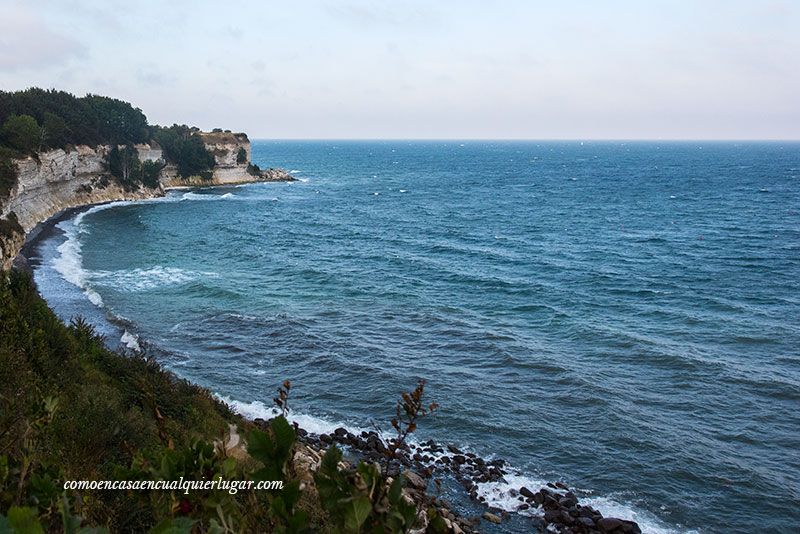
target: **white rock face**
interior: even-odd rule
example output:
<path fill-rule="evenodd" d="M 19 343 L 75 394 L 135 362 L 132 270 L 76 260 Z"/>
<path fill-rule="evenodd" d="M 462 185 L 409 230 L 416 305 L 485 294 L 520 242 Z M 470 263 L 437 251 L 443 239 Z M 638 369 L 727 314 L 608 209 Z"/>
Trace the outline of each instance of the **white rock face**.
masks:
<path fill-rule="evenodd" d="M 247 173 L 251 150 L 250 143 L 246 135 L 227 132 L 200 133 L 208 150 L 214 154 L 216 163 L 211 180 L 204 180 L 199 177 L 179 178 L 174 164 L 162 168 L 159 188 L 151 189 L 142 187 L 133 191 L 127 191 L 112 178 L 106 169 L 106 158 L 111 146 L 79 146 L 67 151 L 58 149 L 40 153 L 37 159 L 29 157 L 17 161 L 18 179 L 8 198 L 0 201 L 0 224 L 13 213 L 26 235 L 38 224 L 66 209 L 118 200 L 132 200 L 162 196 L 165 187 L 180 186 L 201 186 L 235 184 L 260 181 L 293 180 L 285 171 L 270 169 L 258 178 Z M 22 247 L 24 235 L 0 235 L 0 268 L 6 269 Z M 158 145 L 140 144 L 135 146 L 141 161 L 164 161 L 163 151 Z M 241 148 L 247 156 L 242 164 L 236 161 Z"/>
<path fill-rule="evenodd" d="M 138 144 L 134 145 L 138 153 L 139 161 L 158 161 L 163 160 L 163 151 L 160 147 L 156 146 L 152 146 L 148 144 Z"/>
<path fill-rule="evenodd" d="M 125 192 L 114 180 L 109 178 L 105 166 L 105 157 L 110 147 L 102 146 L 95 148 L 79 146 L 68 152 L 58 149 L 40 153 L 38 161 L 31 157 L 16 161 L 18 170 L 17 184 L 0 212 L 0 218 L 14 211 L 20 224 L 26 232 L 30 231 L 36 224 L 65 209 L 95 203 L 115 200 L 144 198 L 163 194 L 161 189 L 142 189 L 132 192 Z"/>
<path fill-rule="evenodd" d="M 163 188 L 151 189 L 141 188 L 135 191 L 126 191 L 115 181 L 109 178 L 105 166 L 105 158 L 110 146 L 91 147 L 79 146 L 69 152 L 59 149 L 40 153 L 37 160 L 31 157 L 16 161 L 18 172 L 17 184 L 0 208 L 0 219 L 6 218 L 13 212 L 26 235 L 39 223 L 66 209 L 92 204 L 118 200 L 132 200 L 163 195 Z M 0 256 L 0 266 L 7 268 L 22 246 L 22 236 L 8 240 Z"/>
<path fill-rule="evenodd" d="M 215 165 L 211 180 L 203 180 L 198 177 L 184 178 L 178 177 L 174 169 L 166 169 L 162 174 L 162 183 L 165 187 L 184 186 L 216 185 L 237 184 L 258 181 L 258 178 L 248 174 L 247 170 L 251 155 L 251 144 L 246 134 L 242 133 L 220 132 L 200 132 L 206 147 L 215 157 Z M 244 149 L 245 157 L 244 162 L 238 163 L 239 149 Z"/>

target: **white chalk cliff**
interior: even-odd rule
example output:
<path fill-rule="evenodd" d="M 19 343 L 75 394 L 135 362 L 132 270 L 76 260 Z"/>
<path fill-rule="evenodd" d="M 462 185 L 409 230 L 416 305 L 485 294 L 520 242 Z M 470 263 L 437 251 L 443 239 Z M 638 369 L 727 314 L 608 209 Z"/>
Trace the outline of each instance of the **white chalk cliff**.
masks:
<path fill-rule="evenodd" d="M 156 188 L 140 187 L 134 190 L 126 190 L 107 172 L 106 158 L 111 146 L 78 146 L 69 150 L 57 149 L 39 153 L 36 157 L 15 160 L 17 168 L 17 182 L 6 199 L 0 199 L 0 268 L 7 269 L 24 244 L 25 236 L 38 224 L 67 209 L 93 204 L 119 200 L 132 200 L 162 196 L 165 188 L 180 186 L 203 186 L 233 184 L 261 181 L 291 180 L 291 176 L 282 170 L 270 169 L 257 176 L 248 173 L 250 158 L 250 143 L 246 134 L 215 132 L 201 134 L 208 150 L 214 155 L 216 164 L 210 181 L 198 177 L 180 178 L 173 165 L 166 165 L 161 172 L 160 185 Z M 164 161 L 163 152 L 158 145 L 141 144 L 136 146 L 141 161 Z M 238 157 L 241 148 L 247 154 L 243 161 Z"/>

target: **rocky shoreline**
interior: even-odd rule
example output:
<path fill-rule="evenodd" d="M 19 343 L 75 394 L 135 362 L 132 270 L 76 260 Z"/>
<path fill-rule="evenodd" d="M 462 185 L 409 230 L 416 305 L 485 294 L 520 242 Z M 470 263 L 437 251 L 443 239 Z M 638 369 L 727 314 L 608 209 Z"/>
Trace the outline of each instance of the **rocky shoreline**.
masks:
<path fill-rule="evenodd" d="M 456 534 L 477 532 L 482 521 L 499 525 L 511 516 L 509 511 L 489 506 L 485 498 L 478 493 L 478 484 L 505 481 L 504 476 L 509 474 L 507 462 L 502 459 L 486 460 L 471 452 L 463 452 L 452 444 L 445 445 L 430 440 L 420 443 L 405 443 L 397 452 L 397 458 L 390 461 L 387 470 L 388 477 L 397 477 L 402 472 L 405 477 L 409 494 L 414 501 L 426 507 L 436 507 L 451 531 Z M 641 534 L 641 529 L 635 522 L 612 517 L 605 517 L 593 507 L 581 504 L 576 494 L 560 481 L 535 490 L 523 486 L 510 491 L 519 503 L 514 511 L 526 515 L 531 530 L 537 532 L 556 532 L 564 534 Z M 335 444 L 351 454 L 354 459 L 380 463 L 386 459 L 387 444 L 376 431 L 363 431 L 357 435 L 340 426 L 333 433 L 316 435 L 298 427 L 298 439 L 302 443 L 321 454 L 330 446 Z M 452 477 L 462 486 L 473 502 L 487 507 L 481 516 L 462 517 L 455 513 L 451 504 L 444 500 L 431 496 L 428 490 L 433 481 L 443 477 Z M 261 428 L 269 427 L 269 420 L 255 419 L 252 423 Z"/>

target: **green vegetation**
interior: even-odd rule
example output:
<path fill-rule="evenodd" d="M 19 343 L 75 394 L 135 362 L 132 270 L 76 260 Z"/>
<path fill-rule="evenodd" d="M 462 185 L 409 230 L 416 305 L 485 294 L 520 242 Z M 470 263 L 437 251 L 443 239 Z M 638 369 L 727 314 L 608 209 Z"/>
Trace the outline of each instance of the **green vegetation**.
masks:
<path fill-rule="evenodd" d="M 135 190 L 141 184 L 150 188 L 155 188 L 159 186 L 158 177 L 160 172 L 164 165 L 158 162 L 148 160 L 140 162 L 136 148 L 130 144 L 121 147 L 114 145 L 107 156 L 107 166 L 108 170 L 126 190 Z"/>
<path fill-rule="evenodd" d="M 389 485 L 377 465 L 361 462 L 353 473 L 338 468 L 343 455 L 334 445 L 325 453 L 320 470 L 315 479 L 321 502 L 330 516 L 335 532 L 405 532 L 413 526 L 416 520 L 416 506 L 405 501 L 402 494 L 402 485 L 400 476 Z"/>
<path fill-rule="evenodd" d="M 294 427 L 282 416 L 272 419 L 264 431 L 238 417 L 206 391 L 160 368 L 151 357 L 110 352 L 91 326 L 78 318 L 65 327 L 41 299 L 27 273 L 0 272 L 0 408 L 0 532 L 120 532 L 193 533 L 276 532 L 393 533 L 406 531 L 417 524 L 417 506 L 402 496 L 400 476 L 390 482 L 378 465 L 362 463 L 352 469 L 340 463 L 341 453 L 334 445 L 326 452 L 318 473 L 299 472 L 293 460 L 300 448 Z M 133 490 L 64 490 L 64 480 L 178 481 L 182 476 L 184 480 L 283 480 L 282 490 L 191 489 Z M 423 414 L 421 385 L 398 404 L 398 437 L 414 431 L 417 418 Z M 245 431 L 247 450 L 231 451 L 222 446 L 229 423 Z M 445 524 L 433 508 L 428 510 L 429 532 L 441 532 Z M 285 414 L 290 386 L 286 381 L 275 401 Z"/>
<path fill-rule="evenodd" d="M 0 91 L 0 124 L 5 124 L 7 120 L 13 116 L 29 115 L 43 130 L 44 143 L 41 148 L 65 148 L 69 145 L 87 145 L 141 143 L 149 140 L 150 134 L 146 117 L 140 110 L 121 100 L 91 94 L 83 97 L 78 97 L 63 91 L 32 88 L 23 91 L 11 92 Z"/>
<path fill-rule="evenodd" d="M 214 156 L 206 149 L 197 129 L 175 124 L 170 127 L 153 127 L 153 137 L 163 149 L 167 160 L 176 164 L 178 169 L 178 173 L 181 177 L 200 176 L 206 179 L 211 179 L 211 171 L 215 164 Z"/>
<path fill-rule="evenodd" d="M 180 177 L 199 176 L 210 179 L 215 162 L 213 155 L 206 150 L 198 129 L 176 125 L 167 128 L 149 125 L 141 110 L 124 101 L 92 94 L 80 98 L 63 91 L 31 88 L 23 91 L 11 92 L 0 91 L 0 200 L 6 197 L 16 182 L 16 172 L 12 170 L 14 159 L 36 154 L 43 150 L 59 148 L 68 150 L 75 145 L 112 145 L 119 153 L 128 152 L 133 145 L 155 141 L 163 147 L 166 161 L 176 165 Z M 154 164 L 137 163 L 139 159 L 123 155 L 122 160 L 108 161 L 109 171 L 126 189 L 135 189 L 141 184 L 151 187 L 157 187 L 157 175 Z"/>
<path fill-rule="evenodd" d="M 67 479 L 112 479 L 119 468 L 128 467 L 136 455 L 157 454 L 169 446 L 186 447 L 199 437 L 221 436 L 233 417 L 228 408 L 217 401 L 209 392 L 165 372 L 150 358 L 138 356 L 128 357 L 108 351 L 90 326 L 79 319 L 65 327 L 39 297 L 28 275 L 12 272 L 0 274 L 0 374 L 5 378 L 0 383 L 0 510 L 8 510 L 13 506 L 33 506 L 45 524 L 60 523 L 59 510 L 63 491 L 57 483 Z M 122 492 L 96 492 L 81 494 L 80 514 L 89 523 L 113 528 L 134 520 L 147 524 L 154 517 Z"/>
<path fill-rule="evenodd" d="M 244 147 L 240 147 L 237 152 L 237 155 L 236 160 L 238 164 L 242 164 L 246 162 L 247 162 L 247 153 Z"/>
<path fill-rule="evenodd" d="M 39 147 L 41 143 L 42 132 L 34 118 L 29 115 L 12 115 L 5 120 L 0 131 L 0 138 L 10 147 L 24 154 L 30 154 L 36 151 Z"/>
<path fill-rule="evenodd" d="M 0 218 L 0 257 L 5 257 L 7 258 L 11 256 L 11 250 L 7 250 L 7 248 L 11 248 L 8 243 L 13 241 L 15 238 L 21 241 L 24 236 L 24 232 L 15 213 L 12 211 L 4 218 Z"/>
<path fill-rule="evenodd" d="M 11 150 L 0 146 L 0 205 L 2 205 L 2 201 L 7 198 L 17 181 L 17 167 L 13 160 L 14 152 Z"/>

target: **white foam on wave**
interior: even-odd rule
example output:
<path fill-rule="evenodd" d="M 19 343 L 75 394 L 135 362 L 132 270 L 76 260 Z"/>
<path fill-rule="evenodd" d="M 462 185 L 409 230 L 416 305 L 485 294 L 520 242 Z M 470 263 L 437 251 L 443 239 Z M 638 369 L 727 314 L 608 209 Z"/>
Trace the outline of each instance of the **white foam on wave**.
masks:
<path fill-rule="evenodd" d="M 56 248 L 60 255 L 52 260 L 52 266 L 65 280 L 81 289 L 93 305 L 103 307 L 103 301 L 99 294 L 89 286 L 89 273 L 83 268 L 81 250 L 82 246 L 78 236 L 81 232 L 78 218 L 72 221 L 63 221 L 56 226 L 64 232 L 66 240 Z"/>
<path fill-rule="evenodd" d="M 141 347 L 139 343 L 138 336 L 129 332 L 128 330 L 124 330 L 124 332 L 119 341 L 128 347 L 128 348 L 137 352 L 141 352 Z"/>
<path fill-rule="evenodd" d="M 581 504 L 588 505 L 596 509 L 602 513 L 604 517 L 616 517 L 622 519 L 631 520 L 637 522 L 641 529 L 643 534 L 698 534 L 698 530 L 690 530 L 680 529 L 666 524 L 650 512 L 638 508 L 634 505 L 617 500 L 610 497 L 586 497 L 580 499 Z"/>
<path fill-rule="evenodd" d="M 515 494 L 523 486 L 535 492 L 544 487 L 553 492 L 562 493 L 564 492 L 547 486 L 547 481 L 516 472 L 511 468 L 505 467 L 511 471 L 504 476 L 503 480 L 495 482 L 478 483 L 477 487 L 478 495 L 484 497 L 486 504 L 510 512 L 526 516 L 540 516 L 544 513 L 540 507 L 532 507 L 526 510 L 518 509 L 522 503 Z M 690 531 L 680 530 L 666 524 L 653 514 L 628 503 L 607 496 L 579 497 L 580 505 L 590 506 L 602 513 L 604 517 L 613 517 L 637 522 L 644 534 L 693 534 L 697 531 Z"/>
<path fill-rule="evenodd" d="M 160 287 L 182 285 L 203 278 L 215 278 L 219 276 L 216 272 L 194 271 L 172 267 L 166 267 L 157 265 L 146 269 L 139 268 L 127 270 L 107 271 L 95 271 L 89 274 L 91 281 L 107 286 L 111 286 L 126 292 L 133 292 L 144 291 Z"/>
<path fill-rule="evenodd" d="M 204 195 L 188 192 L 181 195 L 174 194 L 154 198 L 129 201 L 125 200 L 111 202 L 94 206 L 79 213 L 74 218 L 59 222 L 56 226 L 64 233 L 66 239 L 57 249 L 60 255 L 52 260 L 52 266 L 65 280 L 81 289 L 94 306 L 103 307 L 104 303 L 100 295 L 90 285 L 91 274 L 82 265 L 82 246 L 80 242 L 80 235 L 89 232 L 83 225 L 83 221 L 86 216 L 101 211 L 125 205 L 178 202 L 185 200 L 217 200 L 223 198 L 235 198 L 231 192 L 223 195 Z"/>
<path fill-rule="evenodd" d="M 295 422 L 303 429 L 313 434 L 329 434 L 333 433 L 335 429 L 342 427 L 354 434 L 360 434 L 364 429 L 348 424 L 344 424 L 319 417 L 298 412 L 290 411 L 287 418 L 290 422 Z M 235 411 L 241 415 L 248 418 L 253 419 L 257 418 L 268 419 L 276 416 L 280 413 L 276 407 L 267 406 L 262 401 L 257 401 L 247 402 L 235 400 L 225 396 L 217 395 L 220 399 L 231 407 Z"/>
<path fill-rule="evenodd" d="M 232 193 L 226 193 L 221 195 L 211 194 L 202 194 L 189 191 L 180 196 L 181 200 L 188 200 L 211 201 L 215 201 L 222 200 L 238 198 Z"/>
<path fill-rule="evenodd" d="M 484 497 L 486 504 L 509 512 L 513 512 L 528 516 L 535 516 L 539 514 L 536 508 L 532 507 L 526 510 L 520 510 L 517 508 L 523 503 L 510 493 L 513 490 L 518 490 L 523 486 L 535 492 L 542 487 L 546 486 L 546 482 L 542 480 L 534 479 L 525 476 L 513 474 L 508 474 L 504 476 L 505 481 L 479 483 L 477 486 L 478 495 Z"/>

